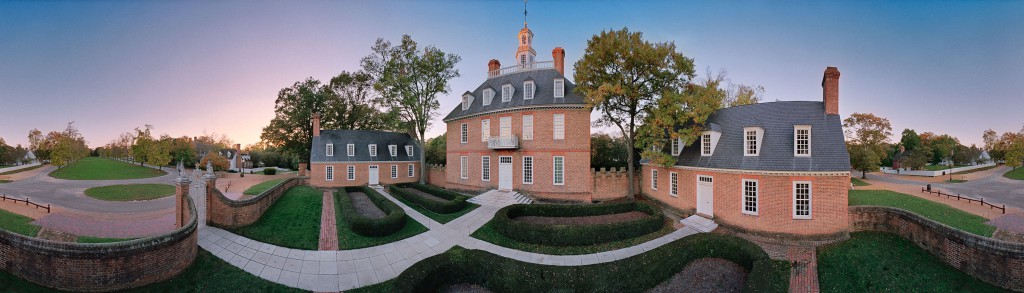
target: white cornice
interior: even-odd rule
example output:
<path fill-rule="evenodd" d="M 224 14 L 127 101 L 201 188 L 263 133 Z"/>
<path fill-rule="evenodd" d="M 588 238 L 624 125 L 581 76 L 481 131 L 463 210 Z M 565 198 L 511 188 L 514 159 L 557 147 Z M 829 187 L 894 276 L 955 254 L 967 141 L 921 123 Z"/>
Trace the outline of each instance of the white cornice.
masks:
<path fill-rule="evenodd" d="M 481 112 L 455 118 L 445 119 L 442 121 L 446 123 L 463 119 L 468 118 L 484 115 L 502 113 L 525 110 L 534 109 L 581 109 L 586 108 L 586 104 L 550 104 L 548 105 L 538 105 L 520 106 L 508 108 L 504 108 Z"/>

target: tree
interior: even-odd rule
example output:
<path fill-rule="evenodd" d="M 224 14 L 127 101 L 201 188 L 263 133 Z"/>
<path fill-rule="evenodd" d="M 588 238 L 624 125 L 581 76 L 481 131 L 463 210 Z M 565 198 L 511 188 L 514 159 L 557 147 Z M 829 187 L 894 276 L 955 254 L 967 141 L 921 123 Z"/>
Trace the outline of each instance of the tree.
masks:
<path fill-rule="evenodd" d="M 912 170 L 919 170 L 924 168 L 928 163 L 932 156 L 932 150 L 927 146 L 921 146 L 916 150 L 910 153 L 910 155 L 903 160 L 903 166 Z"/>
<path fill-rule="evenodd" d="M 989 153 L 989 157 L 991 158 L 993 162 L 998 162 L 1003 160 L 1003 151 L 999 147 L 999 136 L 993 129 L 988 129 L 983 132 L 983 140 L 984 144 L 983 149 Z"/>
<path fill-rule="evenodd" d="M 393 45 L 388 41 L 379 38 L 372 48 L 373 53 L 362 60 L 363 69 L 374 78 L 375 88 L 380 94 L 385 104 L 390 106 L 391 113 L 401 121 L 404 127 L 414 134 L 414 139 L 422 146 L 426 140 L 425 133 L 440 106 L 437 96 L 450 92 L 449 80 L 461 76 L 455 66 L 462 58 L 457 55 L 444 52 L 433 46 L 428 46 L 420 50 L 416 42 L 408 35 L 403 35 L 399 44 Z M 425 152 L 421 146 L 421 174 L 426 174 Z M 420 176 L 420 183 L 426 183 L 426 176 Z"/>
<path fill-rule="evenodd" d="M 261 135 L 261 139 L 271 145 L 279 148 L 286 153 L 297 158 L 309 160 L 312 137 L 311 116 L 316 113 L 325 113 L 328 106 L 327 97 L 319 81 L 308 77 L 305 81 L 297 82 L 292 86 L 279 91 L 275 107 L 275 116 L 268 126 L 264 127 Z M 322 121 L 330 120 L 322 117 Z"/>
<path fill-rule="evenodd" d="M 439 136 L 429 139 L 426 143 L 425 147 L 425 151 L 426 163 L 434 165 L 446 165 L 446 133 Z"/>
<path fill-rule="evenodd" d="M 1024 149 L 1018 149 L 1014 149 L 1006 152 L 1005 157 L 1005 164 L 1015 169 L 1023 165 L 1024 163 Z"/>
<path fill-rule="evenodd" d="M 207 161 L 211 160 L 215 171 L 222 171 L 227 169 L 230 167 L 230 163 L 227 158 L 223 156 L 218 152 L 209 152 L 200 160 L 199 164 L 200 168 L 205 168 Z"/>
<path fill-rule="evenodd" d="M 171 161 L 172 157 L 170 151 L 171 144 L 170 137 L 165 134 L 158 140 L 153 140 L 150 146 L 147 150 L 146 163 L 152 166 L 156 166 L 160 169 Z"/>
<path fill-rule="evenodd" d="M 374 88 L 374 82 L 371 76 L 364 72 L 351 73 L 343 72 L 337 76 L 332 78 L 325 91 L 327 95 L 327 105 L 322 120 L 322 127 L 333 129 L 397 130 L 402 129 L 393 113 L 385 113 L 380 110 L 380 98 Z"/>
<path fill-rule="evenodd" d="M 157 147 L 151 134 L 152 125 L 147 124 L 142 128 L 135 128 L 135 141 L 131 148 L 131 155 L 135 161 L 142 165 L 148 161 L 150 161 L 149 156 L 154 152 L 151 150 Z"/>
<path fill-rule="evenodd" d="M 191 143 L 189 137 L 182 137 L 178 138 L 173 138 L 169 139 L 169 146 L 170 159 L 172 163 L 179 162 L 184 162 L 189 165 L 192 165 L 196 160 L 196 152 Z"/>
<path fill-rule="evenodd" d="M 596 133 L 591 135 L 591 168 L 619 168 L 627 166 L 628 158 L 627 144 L 624 138 L 620 136 L 614 136 L 604 133 Z"/>
<path fill-rule="evenodd" d="M 866 179 L 866 173 L 872 171 L 876 171 L 880 168 L 882 156 L 885 154 L 884 144 L 888 142 L 889 138 L 892 134 L 892 130 L 890 122 L 884 118 L 878 117 L 870 113 L 855 113 L 844 120 L 843 126 L 846 134 L 848 151 L 851 158 L 851 165 L 854 169 L 862 171 L 862 179 Z"/>
<path fill-rule="evenodd" d="M 754 86 L 739 84 L 730 84 L 728 88 L 728 95 L 725 102 L 723 103 L 729 107 L 740 106 L 744 105 L 755 104 L 763 100 L 765 89 L 761 86 L 756 85 Z"/>
<path fill-rule="evenodd" d="M 900 144 L 908 151 L 912 151 L 918 149 L 922 143 L 920 138 L 914 129 L 904 129 L 902 133 Z"/>
<path fill-rule="evenodd" d="M 670 166 L 675 164 L 677 157 L 671 155 L 667 148 L 670 142 L 677 140 L 684 146 L 698 139 L 702 132 L 706 130 L 704 123 L 713 112 L 720 108 L 727 97 L 727 91 L 720 88 L 724 75 L 713 77 L 709 75 L 701 84 L 689 84 L 682 93 L 668 93 L 662 96 L 650 110 L 649 114 L 638 132 L 637 144 L 642 150 L 641 156 L 656 164 L 664 166 Z"/>
<path fill-rule="evenodd" d="M 574 90 L 583 97 L 588 105 L 602 114 L 594 124 L 617 127 L 627 142 L 628 154 L 629 198 L 634 198 L 636 178 L 634 160 L 638 127 L 647 117 L 655 103 L 666 93 L 680 93 L 694 75 L 694 61 L 677 51 L 674 42 L 652 43 L 644 40 L 641 32 L 630 32 L 627 27 L 620 30 L 603 31 L 589 40 L 583 58 L 574 65 L 576 85 Z"/>

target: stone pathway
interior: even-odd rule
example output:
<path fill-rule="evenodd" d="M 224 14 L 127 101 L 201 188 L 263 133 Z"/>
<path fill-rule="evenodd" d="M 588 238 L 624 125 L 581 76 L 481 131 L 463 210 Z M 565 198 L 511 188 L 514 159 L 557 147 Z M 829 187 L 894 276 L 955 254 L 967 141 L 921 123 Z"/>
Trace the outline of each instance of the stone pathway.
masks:
<path fill-rule="evenodd" d="M 319 241 L 319 250 L 324 251 L 334 251 L 339 249 L 337 231 L 335 203 L 333 193 L 330 191 L 324 191 L 323 198 L 323 202 Z"/>
<path fill-rule="evenodd" d="M 816 250 L 812 247 L 804 247 L 790 246 L 787 252 L 787 258 L 793 265 L 791 269 L 790 288 L 790 292 L 798 292 L 802 293 L 813 292 L 820 292 L 816 266 Z"/>

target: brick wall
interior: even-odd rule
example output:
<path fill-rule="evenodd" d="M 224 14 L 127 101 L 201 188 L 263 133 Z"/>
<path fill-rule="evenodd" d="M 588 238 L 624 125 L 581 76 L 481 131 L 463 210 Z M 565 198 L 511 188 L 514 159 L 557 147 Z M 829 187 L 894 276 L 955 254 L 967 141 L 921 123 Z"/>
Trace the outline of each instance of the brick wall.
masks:
<path fill-rule="evenodd" d="M 592 169 L 593 194 L 592 196 L 593 200 L 603 201 L 612 199 L 621 198 L 628 196 L 628 180 L 629 178 L 627 169 L 625 167 L 621 168 L 615 168 L 610 170 L 607 168 L 599 169 Z M 640 176 L 635 176 L 635 191 L 640 192 L 639 186 Z"/>
<path fill-rule="evenodd" d="M 849 179 L 845 176 L 802 176 L 754 175 L 660 167 L 646 164 L 641 167 L 641 190 L 648 197 L 690 214 L 696 213 L 697 175 L 713 176 L 713 216 L 717 223 L 752 233 L 771 234 L 782 234 L 806 238 L 822 237 L 827 238 L 843 238 L 848 228 L 848 201 L 847 192 Z M 812 185 L 812 219 L 793 219 L 793 181 L 810 181 Z M 756 216 L 742 213 L 742 179 L 758 180 L 758 211 Z M 678 194 L 674 196 L 670 195 L 670 172 L 676 172 L 678 180 Z M 658 170 L 657 190 L 652 189 L 651 180 L 651 170 Z"/>
<path fill-rule="evenodd" d="M 1024 291 L 1024 244 L 1003 241 L 971 234 L 930 220 L 910 212 L 895 208 L 871 206 L 849 206 L 849 223 L 852 231 L 877 231 L 894 233 L 909 240 L 953 267 L 986 282 L 1015 291 Z"/>
<path fill-rule="evenodd" d="M 263 193 L 254 197 L 238 201 L 232 200 L 225 197 L 220 191 L 215 188 L 215 182 L 207 182 L 207 212 L 208 224 L 212 226 L 223 227 L 227 228 L 245 226 L 256 222 L 262 215 L 271 206 L 289 189 L 295 186 L 304 184 L 306 178 L 302 177 L 294 177 L 288 179 Z"/>
<path fill-rule="evenodd" d="M 164 281 L 174 277 L 191 265 L 197 253 L 197 222 L 194 203 L 188 198 L 188 212 L 190 220 L 186 226 L 166 234 L 124 242 L 92 244 L 58 242 L 15 234 L 4 230 L 0 230 L 0 269 L 27 280 L 47 287 L 63 290 L 87 292 L 102 292 L 129 289 Z"/>
<path fill-rule="evenodd" d="M 378 166 L 378 183 L 386 185 L 399 183 L 418 182 L 420 178 L 420 166 L 419 162 L 384 162 L 362 163 L 348 163 L 338 162 L 336 163 L 312 163 L 310 172 L 309 185 L 319 187 L 337 187 L 360 186 L 367 185 L 369 181 L 369 168 L 372 164 Z M 333 180 L 328 181 L 326 177 L 326 166 L 334 166 L 334 171 Z M 355 166 L 355 175 L 354 180 L 348 180 L 347 170 L 348 166 Z M 397 166 L 397 178 L 392 178 L 391 173 L 391 165 Z M 414 172 L 413 177 L 408 177 L 408 166 L 413 164 Z"/>
<path fill-rule="evenodd" d="M 436 186 L 444 188 L 448 188 L 448 185 L 446 177 L 446 167 L 441 165 L 429 165 L 427 169 L 428 171 L 427 183 Z"/>

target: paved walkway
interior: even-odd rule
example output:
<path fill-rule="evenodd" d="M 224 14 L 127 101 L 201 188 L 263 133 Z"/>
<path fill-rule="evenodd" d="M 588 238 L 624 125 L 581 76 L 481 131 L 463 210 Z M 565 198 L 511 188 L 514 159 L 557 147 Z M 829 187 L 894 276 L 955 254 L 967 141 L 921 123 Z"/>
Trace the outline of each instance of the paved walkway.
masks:
<path fill-rule="evenodd" d="M 324 251 L 334 251 L 339 249 L 337 230 L 335 205 L 333 193 L 329 191 L 324 191 L 321 218 L 319 242 L 319 250 Z"/>
<path fill-rule="evenodd" d="M 80 236 L 87 236 L 111 238 L 138 238 L 165 233 L 175 229 L 175 220 L 174 209 L 153 212 L 126 214 L 115 214 L 93 213 L 68 210 L 57 211 L 37 219 L 32 223 L 43 227 Z"/>
<path fill-rule="evenodd" d="M 390 280 L 420 260 L 442 253 L 457 245 L 471 249 L 480 249 L 509 258 L 531 263 L 562 266 L 575 266 L 609 262 L 631 257 L 698 232 L 691 228 L 685 227 L 661 237 L 636 246 L 605 252 L 583 255 L 548 255 L 515 250 L 499 246 L 470 237 L 470 234 L 488 222 L 503 204 L 485 204 L 471 212 L 443 225 L 419 213 L 395 199 L 382 188 L 376 187 L 377 191 L 403 208 L 410 217 L 428 227 L 429 231 L 392 243 L 374 247 L 339 251 L 308 251 L 286 248 L 256 241 L 213 227 L 207 227 L 199 230 L 199 245 L 221 259 L 252 274 L 276 283 L 312 291 L 341 291 L 368 286 Z"/>
<path fill-rule="evenodd" d="M 790 292 L 810 293 L 815 292 L 820 292 L 817 273 L 816 262 L 816 248 L 812 247 L 805 247 L 789 246 L 785 257 L 792 263 L 790 283 Z"/>

